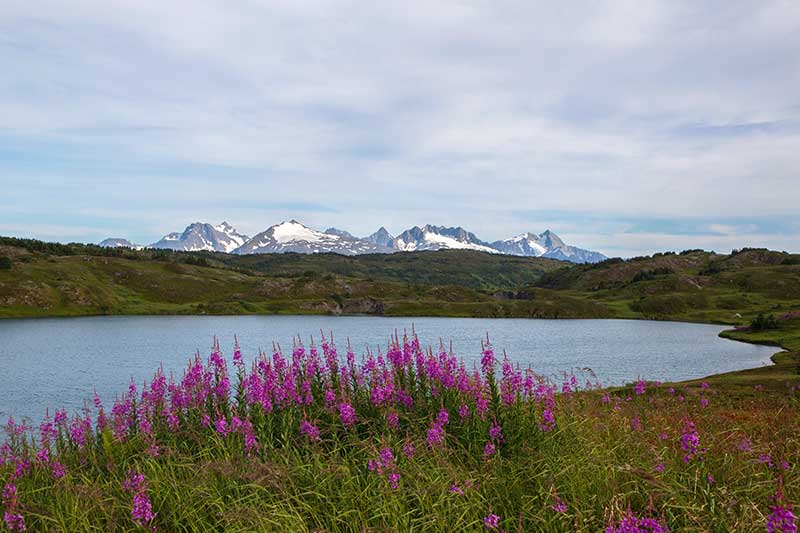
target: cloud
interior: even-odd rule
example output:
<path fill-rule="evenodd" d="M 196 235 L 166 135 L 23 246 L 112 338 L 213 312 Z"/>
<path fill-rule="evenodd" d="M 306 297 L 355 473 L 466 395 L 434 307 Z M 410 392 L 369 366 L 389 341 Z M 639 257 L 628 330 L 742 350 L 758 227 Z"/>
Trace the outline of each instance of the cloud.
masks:
<path fill-rule="evenodd" d="M 13 0 L 0 4 L 0 60 L 9 76 L 0 79 L 0 178 L 6 198 L 0 202 L 4 227 L 24 226 L 47 213 L 48 225 L 73 227 L 40 235 L 55 239 L 65 232 L 88 239 L 105 228 L 146 243 L 193 220 L 229 220 L 249 233 L 291 216 L 322 227 L 333 225 L 366 235 L 382 224 L 395 231 L 426 222 L 463 225 L 488 240 L 560 225 L 567 239 L 634 254 L 653 248 L 712 246 L 723 233 L 731 247 L 762 237 L 773 246 L 799 250 L 796 234 L 750 231 L 766 218 L 781 218 L 797 228 L 800 184 L 800 4 L 792 1 L 694 2 L 650 0 L 543 4 L 527 2 L 402 2 L 250 1 L 232 5 L 218 0 L 157 2 L 150 0 L 43 0 L 34 12 L 29 3 Z M 651 233 L 647 242 L 626 229 L 653 220 L 671 220 L 675 228 Z M 700 217 L 730 227 L 681 232 L 680 226 Z M 530 212 L 560 214 L 556 218 L 525 217 Z M 89 220 L 86 213 L 100 210 L 110 213 Z"/>

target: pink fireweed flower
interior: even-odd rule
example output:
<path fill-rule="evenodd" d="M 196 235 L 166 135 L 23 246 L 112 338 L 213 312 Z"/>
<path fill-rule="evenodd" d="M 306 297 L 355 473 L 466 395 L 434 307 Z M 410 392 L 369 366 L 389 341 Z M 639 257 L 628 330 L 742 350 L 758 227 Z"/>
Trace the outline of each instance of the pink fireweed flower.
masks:
<path fill-rule="evenodd" d="M 400 428 L 399 417 L 398 413 L 395 411 L 391 411 L 386 414 L 387 419 L 387 423 L 390 429 L 394 430 L 398 430 Z"/>
<path fill-rule="evenodd" d="M 548 407 L 542 411 L 542 423 L 539 424 L 539 429 L 542 431 L 548 431 L 552 430 L 555 426 L 555 418 L 552 411 Z"/>
<path fill-rule="evenodd" d="M 501 426 L 493 422 L 490 428 L 489 433 L 490 439 L 497 442 L 504 442 L 504 439 Z"/>
<path fill-rule="evenodd" d="M 332 406 L 336 403 L 336 393 L 331 389 L 326 389 L 324 395 L 325 402 L 326 406 L 330 408 Z"/>
<path fill-rule="evenodd" d="M 702 397 L 700 402 L 702 408 L 706 408 L 708 406 L 709 402 L 707 398 L 706 397 Z"/>
<path fill-rule="evenodd" d="M 634 431 L 641 432 L 643 429 L 641 421 L 639 417 L 635 416 L 630 419 L 630 426 L 632 431 Z"/>
<path fill-rule="evenodd" d="M 783 505 L 778 504 L 769 507 L 771 512 L 767 519 L 766 529 L 768 533 L 795 533 L 798 531 L 797 526 L 797 518 L 792 511 L 792 506 L 789 504 Z"/>
<path fill-rule="evenodd" d="M 490 530 L 495 530 L 499 527 L 500 521 L 500 517 L 497 515 L 490 512 L 483 520 L 484 525 L 485 529 Z"/>
<path fill-rule="evenodd" d="M 444 440 L 444 431 L 442 427 L 435 422 L 428 430 L 427 433 L 427 440 L 428 446 L 432 449 L 439 446 L 443 444 Z"/>
<path fill-rule="evenodd" d="M 608 392 L 606 392 L 602 398 L 602 402 L 608 404 L 606 403 L 610 403 L 610 396 Z"/>
<path fill-rule="evenodd" d="M 557 513 L 565 513 L 567 509 L 567 505 L 560 497 L 556 495 L 552 504 L 551 509 Z"/>
<path fill-rule="evenodd" d="M 404 455 L 406 459 L 410 460 L 413 459 L 415 448 L 413 444 L 410 441 L 405 443 L 402 450 Z"/>
<path fill-rule="evenodd" d="M 12 512 L 7 509 L 4 513 L 4 520 L 7 526 L 10 531 L 25 531 L 26 529 L 23 516 L 21 514 Z"/>
<path fill-rule="evenodd" d="M 636 383 L 635 388 L 635 394 L 638 395 L 642 395 L 645 393 L 646 389 L 646 383 L 643 379 L 639 378 Z"/>
<path fill-rule="evenodd" d="M 775 505 L 770 506 L 770 514 L 767 519 L 766 527 L 767 533 L 797 533 L 797 518 L 792 511 L 792 505 L 788 503 L 783 503 L 782 482 L 782 478 L 779 477 L 777 491 L 774 497 Z"/>
<path fill-rule="evenodd" d="M 484 448 L 484 459 L 488 459 L 495 454 L 496 450 L 496 445 L 492 442 L 487 442 Z"/>
<path fill-rule="evenodd" d="M 9 482 L 4 485 L 2 492 L 2 499 L 4 506 L 11 508 L 11 507 L 15 507 L 17 500 L 17 487 L 13 482 Z"/>
<path fill-rule="evenodd" d="M 300 429 L 301 433 L 307 436 L 310 441 L 320 441 L 320 432 L 318 427 L 312 424 L 306 420 L 302 420 L 300 425 Z"/>
<path fill-rule="evenodd" d="M 470 412 L 469 407 L 465 404 L 463 404 L 459 407 L 458 411 L 461 422 L 464 422 L 465 419 L 469 417 Z"/>
<path fill-rule="evenodd" d="M 392 489 L 398 489 L 400 477 L 395 461 L 394 455 L 389 447 L 385 447 L 380 450 L 378 459 L 370 459 L 368 462 L 368 469 L 380 475 L 386 474 L 386 478 L 387 482 Z"/>
<path fill-rule="evenodd" d="M 665 469 L 665 465 L 663 462 L 655 465 L 655 466 L 653 469 L 655 472 L 660 473 L 664 471 Z"/>
<path fill-rule="evenodd" d="M 693 458 L 698 457 L 702 462 L 702 453 L 706 450 L 700 447 L 700 439 L 699 434 L 696 430 L 694 422 L 690 420 L 685 420 L 683 431 L 681 438 L 681 447 L 686 453 L 683 459 L 684 463 L 689 463 Z"/>
<path fill-rule="evenodd" d="M 481 362 L 481 366 L 483 374 L 487 376 L 494 372 L 495 363 L 495 359 L 493 349 L 491 345 L 488 341 L 483 345 Z"/>
<path fill-rule="evenodd" d="M 648 517 L 639 518 L 629 508 L 619 522 L 615 524 L 608 525 L 605 530 L 606 533 L 668 533 L 669 529 L 657 519 Z"/>
<path fill-rule="evenodd" d="M 454 494 L 461 495 L 465 494 L 464 493 L 463 489 L 462 489 L 455 484 L 453 484 L 450 488 L 450 492 Z"/>
<path fill-rule="evenodd" d="M 350 403 L 341 403 L 339 406 L 339 411 L 340 419 L 344 426 L 349 427 L 353 426 L 356 422 L 356 415 L 355 410 Z"/>
<path fill-rule="evenodd" d="M 133 493 L 133 507 L 131 513 L 134 523 L 142 527 L 147 527 L 155 519 L 156 515 L 152 511 L 152 505 L 149 497 L 147 493 L 147 483 L 143 474 L 131 470 L 123 483 L 123 489 L 127 492 Z M 151 524 L 150 528 L 155 532 L 155 526 Z"/>
<path fill-rule="evenodd" d="M 229 434 L 230 430 L 227 425 L 227 421 L 224 417 L 220 417 L 215 423 L 215 429 L 217 433 L 223 436 L 227 436 Z"/>
<path fill-rule="evenodd" d="M 52 474 L 54 479 L 57 480 L 65 476 L 66 472 L 65 467 L 59 462 L 55 461 L 51 464 Z"/>

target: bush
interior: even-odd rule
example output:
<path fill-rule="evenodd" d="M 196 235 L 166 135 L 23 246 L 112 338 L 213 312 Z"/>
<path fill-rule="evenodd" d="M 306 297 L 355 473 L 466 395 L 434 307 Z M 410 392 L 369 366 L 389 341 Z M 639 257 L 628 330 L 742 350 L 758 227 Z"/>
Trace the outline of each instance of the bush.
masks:
<path fill-rule="evenodd" d="M 751 330 L 758 331 L 773 329 L 777 329 L 778 325 L 777 321 L 773 315 L 771 314 L 764 316 L 763 313 L 759 313 L 755 319 L 751 322 L 750 327 Z"/>
<path fill-rule="evenodd" d="M 12 261 L 9 257 L 1 256 L 0 257 L 0 270 L 7 270 L 11 269 L 12 265 Z"/>

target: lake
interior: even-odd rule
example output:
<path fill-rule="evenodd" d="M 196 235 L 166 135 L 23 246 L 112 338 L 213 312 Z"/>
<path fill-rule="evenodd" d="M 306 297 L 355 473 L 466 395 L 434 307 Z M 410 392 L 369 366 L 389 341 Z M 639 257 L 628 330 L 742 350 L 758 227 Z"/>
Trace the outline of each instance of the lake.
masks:
<path fill-rule="evenodd" d="M 319 343 L 320 331 L 332 332 L 342 354 L 348 337 L 359 355 L 369 346 L 374 351 L 383 348 L 393 331 L 410 330 L 413 323 L 422 345 L 438 347 L 440 337 L 446 344 L 452 340 L 454 352 L 469 363 L 480 360 L 480 340 L 488 334 L 500 358 L 504 349 L 513 362 L 557 378 L 573 369 L 590 367 L 604 385 L 619 384 L 636 380 L 638 375 L 651 380 L 681 380 L 768 364 L 776 348 L 735 342 L 717 337 L 723 326 L 671 322 L 619 320 L 568 320 L 298 316 L 138 316 L 0 320 L 0 417 L 41 419 L 46 409 L 65 407 L 70 411 L 78 410 L 97 391 L 108 407 L 116 394 L 126 390 L 132 376 L 138 383 L 148 380 L 159 365 L 179 376 L 188 359 L 199 349 L 205 359 L 216 334 L 229 361 L 236 334 L 246 360 L 252 360 L 261 348 L 270 353 L 273 341 L 280 343 L 286 353 L 291 353 L 292 337 L 300 334 L 307 346 L 312 335 Z"/>

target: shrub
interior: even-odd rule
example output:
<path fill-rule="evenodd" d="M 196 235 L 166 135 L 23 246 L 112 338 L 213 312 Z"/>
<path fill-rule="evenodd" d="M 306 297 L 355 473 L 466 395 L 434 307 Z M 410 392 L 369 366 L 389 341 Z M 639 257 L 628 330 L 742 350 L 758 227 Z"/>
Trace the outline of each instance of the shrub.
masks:
<path fill-rule="evenodd" d="M 0 257 L 0 270 L 7 270 L 11 269 L 12 265 L 12 261 L 9 257 L 1 256 Z"/>

